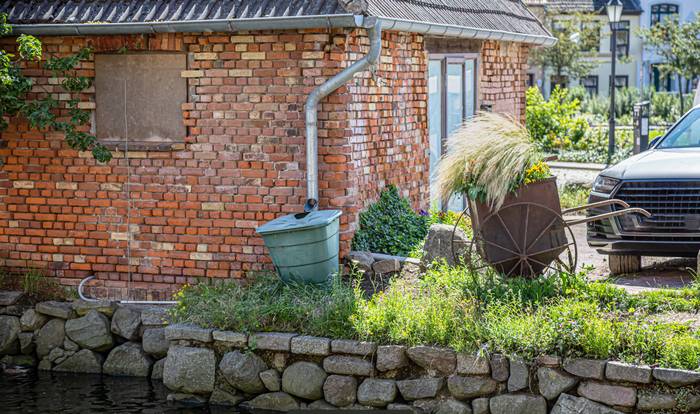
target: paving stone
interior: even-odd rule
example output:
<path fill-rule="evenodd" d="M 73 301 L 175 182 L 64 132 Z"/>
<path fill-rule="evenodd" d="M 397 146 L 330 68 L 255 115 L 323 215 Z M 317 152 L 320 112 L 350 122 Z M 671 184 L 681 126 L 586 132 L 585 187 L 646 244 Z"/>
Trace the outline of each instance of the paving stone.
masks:
<path fill-rule="evenodd" d="M 388 345 L 386 346 L 378 346 L 376 354 L 376 369 L 382 372 L 399 369 L 408 366 L 409 362 L 406 352 L 406 347 L 397 345 Z"/>
<path fill-rule="evenodd" d="M 20 326 L 22 331 L 27 332 L 31 331 L 35 331 L 41 328 L 49 319 L 49 317 L 40 313 L 36 312 L 35 310 L 30 308 L 25 311 L 22 315 L 20 319 Z"/>
<path fill-rule="evenodd" d="M 649 411 L 671 410 L 676 407 L 677 403 L 675 396 L 676 395 L 659 392 L 648 392 L 646 391 L 638 394 L 638 398 L 636 406 L 638 410 Z"/>
<path fill-rule="evenodd" d="M 581 397 L 577 397 L 567 394 L 561 394 L 550 414 L 622 414 L 621 412 L 606 406 Z"/>
<path fill-rule="evenodd" d="M 358 384 L 356 378 L 349 376 L 329 375 L 324 382 L 323 390 L 326 401 L 335 406 L 339 407 L 343 407 L 351 405 L 355 403 Z"/>
<path fill-rule="evenodd" d="M 428 346 L 416 346 L 408 349 L 407 352 L 408 357 L 417 365 L 431 372 L 436 372 L 441 374 L 448 375 L 454 372 L 456 367 L 456 355 L 453 349 Z"/>
<path fill-rule="evenodd" d="M 547 406 L 546 401 L 542 396 L 538 396 L 526 394 L 503 394 L 494 397 L 489 400 L 489 406 L 491 414 L 547 414 Z"/>
<path fill-rule="evenodd" d="M 559 395 L 575 387 L 578 382 L 576 378 L 568 374 L 563 373 L 554 368 L 542 367 L 537 370 L 538 381 L 540 394 L 548 400 L 552 400 L 559 397 Z M 511 367 L 513 366 L 513 362 L 511 359 Z"/>
<path fill-rule="evenodd" d="M 259 375 L 260 378 L 267 390 L 272 392 L 276 392 L 281 390 L 281 380 L 279 372 L 275 369 L 271 369 L 261 372 Z"/>
<path fill-rule="evenodd" d="M 330 374 L 336 374 L 362 376 L 371 376 L 374 371 L 371 361 L 366 360 L 360 357 L 341 355 L 332 355 L 323 359 L 323 367 L 326 372 Z"/>
<path fill-rule="evenodd" d="M 651 383 L 652 379 L 652 371 L 651 367 L 644 365 L 636 365 L 615 361 L 609 361 L 606 366 L 606 378 L 613 381 L 618 381 L 639 383 L 646 384 Z"/>
<path fill-rule="evenodd" d="M 377 344 L 373 342 L 356 341 L 354 340 L 336 339 L 338 340 L 332 340 L 331 345 L 331 350 L 333 353 L 337 353 L 354 355 L 369 356 L 375 353 L 377 348 Z"/>
<path fill-rule="evenodd" d="M 539 366 L 543 366 L 557 368 L 562 364 L 562 360 L 560 356 L 550 355 L 541 355 L 536 358 L 535 363 Z"/>
<path fill-rule="evenodd" d="M 76 317 L 75 311 L 72 308 L 70 303 L 54 301 L 46 301 L 38 303 L 35 307 L 35 310 L 40 313 L 49 316 L 66 320 Z"/>
<path fill-rule="evenodd" d="M 23 300 L 24 294 L 22 291 L 0 291 L 0 306 L 11 306 L 19 303 L 22 298 Z"/>
<path fill-rule="evenodd" d="M 456 373 L 464 375 L 489 375 L 491 371 L 489 359 L 484 357 L 480 357 L 475 355 L 463 353 L 458 353 L 457 358 Z"/>
<path fill-rule="evenodd" d="M 282 390 L 290 395 L 308 400 L 315 400 L 323 398 L 323 386 L 327 376 L 326 372 L 315 363 L 303 361 L 298 361 L 286 368 L 282 376 Z"/>
<path fill-rule="evenodd" d="M 606 361 L 587 359 L 566 359 L 563 364 L 563 369 L 567 372 L 578 377 L 592 379 L 596 379 L 603 380 L 605 375 Z"/>
<path fill-rule="evenodd" d="M 216 356 L 213 350 L 204 348 L 187 347 L 177 346 L 171 346 L 168 352 L 163 371 L 163 384 L 172 390 L 193 393 L 207 393 L 212 392 L 214 388 L 216 368 Z"/>
<path fill-rule="evenodd" d="M 232 346 L 238 348 L 244 348 L 247 346 L 248 338 L 247 334 L 237 332 L 225 331 L 216 331 L 216 330 L 211 333 L 214 341 L 220 342 L 228 346 Z"/>
<path fill-rule="evenodd" d="M 111 332 L 124 338 L 130 341 L 136 341 L 139 337 L 141 322 L 141 311 L 129 306 L 119 306 L 116 311 L 115 311 L 111 321 Z"/>
<path fill-rule="evenodd" d="M 449 391 L 454 398 L 461 400 L 466 400 L 489 395 L 493 393 L 497 390 L 498 383 L 491 378 L 487 377 L 468 377 L 456 375 L 451 375 L 447 382 Z"/>
<path fill-rule="evenodd" d="M 397 391 L 395 380 L 381 379 L 367 378 L 359 385 L 357 393 L 357 399 L 360 404 L 375 407 L 386 407 L 387 405 L 395 400 Z"/>
<path fill-rule="evenodd" d="M 327 338 L 308 336 L 296 336 L 291 339 L 291 352 L 295 354 L 325 356 L 330 355 L 330 346 L 331 340 Z"/>
<path fill-rule="evenodd" d="M 434 398 L 445 382 L 442 378 L 421 378 L 417 379 L 397 381 L 396 384 L 403 398 L 408 401 L 429 398 Z"/>
<path fill-rule="evenodd" d="M 250 348 L 258 350 L 265 350 L 291 352 L 291 339 L 298 335 L 293 333 L 256 333 L 251 335 L 248 340 L 248 344 Z"/>
<path fill-rule="evenodd" d="M 673 387 L 678 387 L 696 384 L 700 381 L 700 372 L 676 369 L 660 368 L 653 368 L 653 377 L 657 380 L 670 385 Z"/>
<path fill-rule="evenodd" d="M 516 392 L 528 388 L 529 384 L 529 367 L 522 358 L 511 358 L 509 363 L 510 373 L 507 384 L 507 388 L 509 392 Z"/>
<path fill-rule="evenodd" d="M 579 395 L 588 399 L 612 406 L 612 405 L 624 407 L 633 407 L 636 402 L 636 388 L 614 385 L 610 385 L 592 381 L 587 381 L 580 384 L 578 388 L 578 393 Z"/>
<path fill-rule="evenodd" d="M 165 328 L 165 338 L 169 341 L 180 340 L 199 341 L 197 342 L 209 343 L 214 341 L 212 335 L 213 329 L 202 328 L 194 325 L 184 324 L 175 324 L 169 325 Z"/>
<path fill-rule="evenodd" d="M 507 357 L 501 354 L 493 354 L 490 360 L 491 374 L 492 378 L 496 381 L 500 382 L 504 382 L 508 380 L 509 374 L 509 361 Z"/>

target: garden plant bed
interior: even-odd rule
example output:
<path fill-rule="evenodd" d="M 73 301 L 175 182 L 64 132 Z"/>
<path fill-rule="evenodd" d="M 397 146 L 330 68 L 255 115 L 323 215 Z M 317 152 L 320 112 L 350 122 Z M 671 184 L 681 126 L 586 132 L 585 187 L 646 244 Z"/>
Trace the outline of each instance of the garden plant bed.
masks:
<path fill-rule="evenodd" d="M 535 357 L 506 356 L 501 353 L 477 353 L 430 345 L 385 345 L 376 342 L 305 335 L 301 333 L 277 332 L 243 333 L 176 323 L 163 326 L 169 319 L 162 309 L 118 305 L 114 303 L 44 302 L 32 306 L 23 301 L 21 293 L 0 292 L 3 316 L 0 316 L 3 351 L 17 354 L 4 356 L 4 365 L 39 363 L 38 369 L 109 375 L 145 376 L 164 383 L 171 391 L 168 400 L 192 403 L 237 406 L 284 411 L 300 408 L 369 408 L 408 409 L 416 412 L 513 414 L 648 412 L 662 410 L 669 412 L 691 412 L 700 409 L 700 372 L 576 357 L 563 358 L 546 354 Z M 62 341 L 48 344 L 45 330 L 57 329 L 51 337 L 64 336 Z"/>

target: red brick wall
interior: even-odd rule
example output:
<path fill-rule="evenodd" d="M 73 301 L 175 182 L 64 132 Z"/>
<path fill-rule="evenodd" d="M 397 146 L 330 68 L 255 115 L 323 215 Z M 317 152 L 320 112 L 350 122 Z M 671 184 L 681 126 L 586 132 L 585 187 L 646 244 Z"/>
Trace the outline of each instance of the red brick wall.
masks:
<path fill-rule="evenodd" d="M 183 108 L 183 118 L 189 132 L 184 142 L 167 151 L 130 150 L 128 163 L 122 152 L 106 165 L 97 164 L 89 154 L 80 154 L 68 148 L 61 134 L 30 130 L 24 120 L 12 120 L 10 128 L 2 134 L 0 185 L 0 257 L 7 268 L 45 267 L 64 284 L 74 285 L 87 275 L 97 275 L 98 296 L 125 296 L 127 286 L 140 298 L 163 298 L 176 285 L 202 278 L 244 277 L 247 272 L 270 268 L 261 239 L 255 235 L 255 226 L 283 214 L 301 211 L 305 200 L 304 103 L 311 90 L 365 54 L 369 43 L 363 32 L 315 30 L 237 34 L 82 37 L 43 38 L 46 51 L 52 54 L 68 54 L 90 45 L 97 53 L 121 50 L 187 51 L 189 64 L 186 76 L 191 99 Z M 396 183 L 417 209 L 429 206 L 426 67 L 427 58 L 422 35 L 385 32 L 383 53 L 377 73 L 380 86 L 365 72 L 322 102 L 320 114 L 320 207 L 342 209 L 342 250 L 348 251 L 358 212 L 375 199 L 385 184 Z M 491 99 L 498 108 L 521 93 L 498 90 L 516 85 L 525 53 L 504 56 L 485 46 L 483 100 Z M 27 73 L 35 78 L 36 91 L 58 92 L 57 80 L 34 63 Z M 80 97 L 86 108 L 93 108 L 94 90 L 88 90 Z M 79 74 L 94 77 L 94 63 L 84 61 Z M 131 262 L 127 257 L 127 237 L 131 237 Z M 127 194 L 128 181 L 132 198 L 130 209 Z M 9 48 L 11 39 L 2 39 Z"/>
<path fill-rule="evenodd" d="M 482 66 L 480 82 L 480 94 L 481 104 L 491 105 L 493 112 L 510 114 L 521 122 L 525 123 L 526 91 L 529 46 L 518 43 L 509 43 L 486 41 L 482 47 Z"/>

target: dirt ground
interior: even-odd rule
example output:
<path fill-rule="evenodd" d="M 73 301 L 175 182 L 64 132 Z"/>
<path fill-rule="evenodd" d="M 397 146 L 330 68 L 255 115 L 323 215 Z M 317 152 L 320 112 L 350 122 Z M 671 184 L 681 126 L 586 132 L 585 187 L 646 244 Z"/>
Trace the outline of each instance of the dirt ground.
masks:
<path fill-rule="evenodd" d="M 693 275 L 688 269 L 696 269 L 697 264 L 695 259 L 670 258 L 658 257 L 643 257 L 643 271 L 634 274 L 614 277 L 610 277 L 608 265 L 606 256 L 601 255 L 588 246 L 586 239 L 586 226 L 583 224 L 572 227 L 577 242 L 579 267 L 586 265 L 593 266 L 590 276 L 594 280 L 607 279 L 633 293 L 651 289 L 668 287 L 677 289 L 693 282 Z"/>

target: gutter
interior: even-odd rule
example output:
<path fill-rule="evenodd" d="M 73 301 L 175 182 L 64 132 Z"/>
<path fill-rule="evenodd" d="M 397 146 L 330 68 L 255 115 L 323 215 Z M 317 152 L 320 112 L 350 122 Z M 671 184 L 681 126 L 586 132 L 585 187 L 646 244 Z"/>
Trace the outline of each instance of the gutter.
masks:
<path fill-rule="evenodd" d="M 482 40 L 488 40 L 503 41 L 527 43 L 544 46 L 552 46 L 557 43 L 557 39 L 551 36 L 526 34 L 497 30 L 473 28 L 461 26 L 423 22 L 419 21 L 389 18 L 379 18 L 382 24 L 383 30 L 389 30 L 409 32 L 427 34 L 437 36 L 451 37 Z"/>
<path fill-rule="evenodd" d="M 196 20 L 182 21 L 143 22 L 131 23 L 94 23 L 20 24 L 12 26 L 13 34 L 21 34 L 63 36 L 138 34 L 188 32 L 194 33 L 231 32 L 253 30 L 274 30 L 297 29 L 359 27 L 363 27 L 364 21 L 364 16 L 351 14 L 298 16 L 266 18 Z"/>

